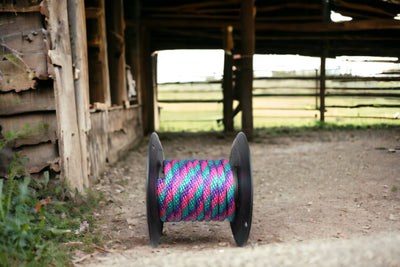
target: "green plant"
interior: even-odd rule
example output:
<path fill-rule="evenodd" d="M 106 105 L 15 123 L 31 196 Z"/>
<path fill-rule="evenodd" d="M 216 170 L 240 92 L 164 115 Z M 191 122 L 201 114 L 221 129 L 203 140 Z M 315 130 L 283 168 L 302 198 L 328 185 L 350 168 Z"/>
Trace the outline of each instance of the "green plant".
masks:
<path fill-rule="evenodd" d="M 101 239 L 94 232 L 94 219 L 92 215 L 94 209 L 102 196 L 89 190 L 84 196 L 78 193 L 72 194 L 67 184 L 59 179 L 50 179 L 50 174 L 47 170 L 40 179 L 33 179 L 25 173 L 23 166 L 25 158 L 15 155 L 7 170 L 6 178 L 0 179 L 0 266 L 60 266 L 71 265 L 71 250 L 77 247 L 67 248 L 64 244 L 70 241 L 79 241 L 85 246 L 90 248 L 92 244 L 101 245 Z M 31 133 L 32 129 L 26 125 L 23 130 L 17 132 L 13 131 L 6 132 L 0 140 L 0 149 L 4 148 L 8 142 Z M 41 124 L 32 131 L 47 129 L 46 124 Z"/>

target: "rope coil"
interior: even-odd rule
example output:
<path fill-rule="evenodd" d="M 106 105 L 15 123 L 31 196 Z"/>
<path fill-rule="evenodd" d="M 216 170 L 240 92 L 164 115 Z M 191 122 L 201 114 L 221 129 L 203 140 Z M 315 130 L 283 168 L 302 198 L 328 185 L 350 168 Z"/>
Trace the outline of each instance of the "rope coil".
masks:
<path fill-rule="evenodd" d="M 163 222 L 192 221 L 222 221 L 226 219 L 232 222 L 235 216 L 235 191 L 232 170 L 228 160 L 224 159 L 218 160 L 195 160 L 164 160 L 163 164 L 165 177 L 157 179 L 157 191 L 160 219 Z"/>
<path fill-rule="evenodd" d="M 244 246 L 249 236 L 252 218 L 253 188 L 250 150 L 245 133 L 239 132 L 232 144 L 229 159 L 213 160 L 209 159 L 201 160 L 165 160 L 162 146 L 157 134 L 153 133 L 150 138 L 149 143 L 147 163 L 146 194 L 147 221 L 151 245 L 156 248 L 159 243 L 162 233 L 164 222 L 193 221 L 219 221 L 228 220 L 237 246 Z"/>

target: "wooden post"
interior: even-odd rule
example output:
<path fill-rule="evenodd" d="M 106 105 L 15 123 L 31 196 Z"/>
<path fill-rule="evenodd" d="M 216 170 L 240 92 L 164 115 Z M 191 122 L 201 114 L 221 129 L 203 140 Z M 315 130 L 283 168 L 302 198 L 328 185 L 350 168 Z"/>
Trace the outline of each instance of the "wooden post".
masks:
<path fill-rule="evenodd" d="M 318 69 L 315 69 L 315 84 L 316 82 L 315 87 L 315 109 L 318 110 L 318 93 L 319 89 L 318 91 L 319 88 Z"/>
<path fill-rule="evenodd" d="M 224 65 L 223 86 L 222 84 L 223 92 L 223 116 L 224 132 L 231 132 L 234 130 L 233 111 L 233 58 L 232 51 L 233 47 L 232 26 L 228 26 L 224 31 L 224 46 L 225 54 L 224 61 Z"/>
<path fill-rule="evenodd" d="M 83 183 L 87 188 L 89 185 L 88 175 L 89 177 L 90 164 L 88 154 L 87 134 L 91 127 L 91 123 L 89 113 L 89 79 L 87 45 L 86 22 L 84 0 L 68 0 L 68 15 L 70 28 L 71 40 L 72 59 L 74 68 L 74 78 L 77 116 L 78 118 L 78 124 L 80 139 Z"/>
<path fill-rule="evenodd" d="M 83 174 L 82 154 L 78 121 L 76 97 L 71 53 L 69 25 L 67 10 L 67 1 L 47 1 L 49 19 L 48 19 L 51 44 L 51 49 L 48 53 L 54 68 L 54 77 L 55 81 L 54 85 L 57 120 L 57 130 L 59 150 L 61 165 L 61 177 L 67 180 L 72 188 L 76 188 L 82 193 L 86 179 Z"/>
<path fill-rule="evenodd" d="M 242 128 L 248 139 L 252 139 L 253 133 L 253 109 L 252 100 L 253 78 L 253 56 L 255 48 L 255 9 L 254 0 L 242 0 L 241 11 L 240 15 L 241 21 L 242 49 L 242 58 L 241 81 L 240 89 L 241 91 L 242 120 Z"/>
<path fill-rule="evenodd" d="M 325 41 L 322 46 L 321 58 L 320 71 L 320 121 L 324 122 L 325 120 L 325 101 L 326 79 L 326 59 L 328 52 L 329 41 Z M 330 15 L 329 0 L 322 0 L 322 12 L 323 22 L 327 23 L 331 21 L 330 19 Z"/>
<path fill-rule="evenodd" d="M 140 66 L 139 64 L 140 72 L 140 86 L 142 110 L 143 130 L 145 134 L 152 133 L 155 129 L 155 121 L 154 123 L 155 116 L 154 112 L 155 108 L 155 98 L 152 77 L 152 62 L 150 44 L 150 37 L 149 30 L 144 26 L 141 27 L 139 40 L 140 38 Z"/>
<path fill-rule="evenodd" d="M 110 75 L 110 80 L 111 98 L 112 104 L 118 105 L 122 105 L 127 99 L 125 55 L 125 40 L 124 35 L 125 27 L 123 7 L 123 0 L 106 0 L 106 22 L 107 26 L 108 48 L 109 71 Z"/>
<path fill-rule="evenodd" d="M 157 100 L 157 94 L 158 86 L 157 75 L 158 55 L 157 53 L 153 53 L 151 56 L 152 60 L 152 67 L 151 65 L 152 70 L 151 75 L 152 73 L 152 87 L 151 89 L 153 93 L 152 101 L 153 103 L 153 108 L 154 120 L 153 118 L 154 124 L 154 131 L 158 129 L 159 127 L 159 110 Z"/>
<path fill-rule="evenodd" d="M 325 121 L 325 93 L 326 69 L 326 57 L 325 48 L 323 48 L 323 50 L 320 60 L 321 58 L 320 65 L 320 121 Z"/>

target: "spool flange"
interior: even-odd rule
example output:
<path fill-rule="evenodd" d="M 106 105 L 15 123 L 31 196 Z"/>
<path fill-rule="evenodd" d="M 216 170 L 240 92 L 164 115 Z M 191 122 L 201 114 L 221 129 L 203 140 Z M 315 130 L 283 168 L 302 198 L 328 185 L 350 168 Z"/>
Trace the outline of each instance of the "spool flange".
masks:
<path fill-rule="evenodd" d="M 157 247 L 161 236 L 163 227 L 163 223 L 160 219 L 159 215 L 158 200 L 156 189 L 157 185 L 157 178 L 162 177 L 163 155 L 163 151 L 158 135 L 154 132 L 151 136 L 149 143 L 147 163 L 147 173 L 146 192 L 147 220 L 150 240 L 152 247 Z"/>
<path fill-rule="evenodd" d="M 253 195 L 252 175 L 251 158 L 250 151 L 247 139 L 243 132 L 239 132 L 232 145 L 229 161 L 230 162 L 235 181 L 235 186 L 237 191 L 235 201 L 236 208 L 234 220 L 230 223 L 232 232 L 236 243 L 238 246 L 242 246 L 247 242 L 251 227 L 252 217 Z"/>

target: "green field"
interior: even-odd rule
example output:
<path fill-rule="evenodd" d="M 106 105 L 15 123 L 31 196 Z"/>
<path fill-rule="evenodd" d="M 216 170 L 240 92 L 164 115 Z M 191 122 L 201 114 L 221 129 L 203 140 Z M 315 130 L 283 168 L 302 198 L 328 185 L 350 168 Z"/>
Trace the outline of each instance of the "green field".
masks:
<path fill-rule="evenodd" d="M 159 131 L 187 131 L 191 132 L 204 131 L 223 131 L 223 124 L 216 121 L 222 118 L 222 102 L 202 103 L 162 103 L 166 100 L 222 100 L 221 84 L 191 83 L 192 84 L 159 84 L 158 89 L 158 96 L 160 111 L 160 126 Z M 270 96 L 266 97 L 253 97 L 254 128 L 279 127 L 307 127 L 315 125 L 319 122 L 320 113 L 316 108 L 317 101 L 315 96 L 300 96 L 292 97 Z M 375 108 L 371 107 L 355 108 L 328 108 L 325 114 L 326 122 L 341 126 L 345 125 L 362 126 L 383 124 L 400 126 L 400 108 Z M 363 104 L 400 105 L 400 98 L 350 97 L 328 97 L 326 99 L 326 106 L 351 106 Z M 254 94 L 265 93 L 287 92 L 316 93 L 309 84 L 304 84 L 289 89 L 283 88 L 270 84 L 266 85 L 258 81 Z M 235 129 L 241 129 L 241 112 L 234 119 Z"/>

